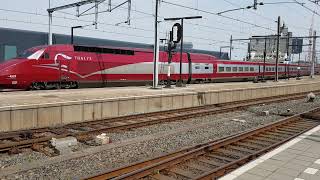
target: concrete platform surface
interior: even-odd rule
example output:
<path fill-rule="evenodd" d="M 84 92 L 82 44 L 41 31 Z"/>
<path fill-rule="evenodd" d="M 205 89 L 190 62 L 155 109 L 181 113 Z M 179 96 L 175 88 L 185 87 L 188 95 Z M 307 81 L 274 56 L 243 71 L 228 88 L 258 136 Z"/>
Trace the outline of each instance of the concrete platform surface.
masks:
<path fill-rule="evenodd" d="M 196 92 L 215 91 L 219 91 L 237 89 L 254 88 L 258 88 L 276 86 L 283 86 L 304 83 L 320 82 L 320 76 L 316 76 L 315 80 L 304 76 L 302 80 L 295 80 L 295 78 L 291 78 L 290 80 L 281 80 L 277 83 L 270 80 L 265 83 L 239 82 L 219 83 L 197 84 L 191 84 L 186 87 L 182 88 L 178 88 L 168 89 L 164 88 L 156 90 L 141 86 L 142 87 L 114 87 L 100 88 L 78 89 L 49 90 L 43 91 L 44 90 L 36 91 L 27 91 L 5 92 L 0 92 L 0 107 L 12 106 L 27 105 L 49 103 L 53 103 L 73 101 L 78 101 L 98 99 L 119 98 L 123 98 L 141 96 L 152 96 L 174 94 L 192 93 Z"/>
<path fill-rule="evenodd" d="M 245 165 L 225 176 L 219 179 L 222 180 L 320 180 L 320 125 L 290 141 L 274 150 L 264 155 L 258 159 Z"/>
<path fill-rule="evenodd" d="M 250 100 L 258 98 L 265 98 L 300 93 L 307 93 L 320 90 L 320 76 L 313 79 L 304 76 L 303 80 L 282 80 L 278 82 L 269 81 L 265 83 L 239 82 L 229 83 L 193 84 L 184 88 L 162 89 L 151 89 L 147 87 L 124 87 L 85 89 L 55 90 L 47 91 L 28 91 L 6 92 L 0 93 L 0 132 L 13 131 L 24 129 L 48 127 L 74 123 L 98 120 L 128 115 L 154 112 L 200 106 Z"/>

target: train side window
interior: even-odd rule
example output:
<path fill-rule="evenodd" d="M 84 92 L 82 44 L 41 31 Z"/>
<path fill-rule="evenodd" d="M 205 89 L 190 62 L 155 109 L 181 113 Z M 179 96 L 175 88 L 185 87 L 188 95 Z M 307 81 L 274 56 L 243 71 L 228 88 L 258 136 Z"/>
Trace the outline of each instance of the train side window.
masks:
<path fill-rule="evenodd" d="M 231 72 L 231 67 L 226 67 L 226 72 Z"/>
<path fill-rule="evenodd" d="M 245 67 L 245 71 L 249 71 L 249 67 Z"/>
<path fill-rule="evenodd" d="M 112 54 L 129 55 L 134 55 L 135 53 L 135 51 L 133 50 L 117 49 L 107 48 L 94 47 L 80 46 L 74 46 L 74 51 L 79 52 L 92 52 L 97 53 Z"/>
<path fill-rule="evenodd" d="M 243 67 L 239 67 L 239 72 L 243 72 Z"/>
<path fill-rule="evenodd" d="M 232 70 L 233 72 L 237 72 L 237 67 L 233 67 Z"/>
<path fill-rule="evenodd" d="M 254 67 L 250 67 L 250 71 L 253 72 L 254 71 Z"/>
<path fill-rule="evenodd" d="M 200 66 L 195 66 L 195 69 L 200 69 Z"/>
<path fill-rule="evenodd" d="M 273 66 L 272 71 L 275 71 L 275 68 Z"/>
<path fill-rule="evenodd" d="M 224 72 L 224 67 L 219 67 L 219 72 Z"/>

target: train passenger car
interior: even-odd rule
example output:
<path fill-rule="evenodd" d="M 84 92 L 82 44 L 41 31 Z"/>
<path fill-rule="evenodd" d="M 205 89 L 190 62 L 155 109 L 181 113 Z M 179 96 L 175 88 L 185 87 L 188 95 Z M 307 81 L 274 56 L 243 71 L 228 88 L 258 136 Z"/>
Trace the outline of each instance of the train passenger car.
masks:
<path fill-rule="evenodd" d="M 67 45 L 53 45 L 51 46 L 39 46 L 27 50 L 20 56 L 0 64 L 0 86 L 7 88 L 38 89 L 68 88 L 89 87 L 119 86 L 131 84 L 137 85 L 141 84 L 143 85 L 152 81 L 153 65 L 153 52 L 150 50 L 142 49 L 107 47 L 98 47 Z M 274 64 L 266 64 L 249 62 L 221 60 L 211 55 L 192 53 L 183 53 L 182 74 L 182 78 L 189 83 L 194 82 L 205 82 L 234 80 L 238 79 L 243 80 L 249 80 L 261 75 L 265 66 L 265 76 L 271 78 L 274 74 L 275 69 Z M 180 63 L 180 54 L 175 54 L 170 65 L 167 63 L 168 59 L 166 52 L 160 52 L 159 73 L 159 78 L 160 82 L 166 82 L 169 66 L 172 82 L 179 80 Z M 299 65 L 300 71 L 297 65 L 289 65 L 281 64 L 279 67 L 279 76 L 289 74 L 290 76 L 307 75 L 309 70 L 307 65 Z M 318 66 L 315 72 L 319 72 Z"/>

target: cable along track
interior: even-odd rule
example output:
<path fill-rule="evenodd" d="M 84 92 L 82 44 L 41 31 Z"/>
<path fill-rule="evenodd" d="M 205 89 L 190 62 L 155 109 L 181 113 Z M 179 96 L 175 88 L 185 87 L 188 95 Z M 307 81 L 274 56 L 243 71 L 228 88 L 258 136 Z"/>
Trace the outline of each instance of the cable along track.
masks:
<path fill-rule="evenodd" d="M 44 147 L 49 146 L 49 141 L 53 138 L 61 138 L 69 136 L 74 136 L 80 141 L 85 142 L 93 138 L 93 136 L 101 132 L 110 132 L 146 126 L 166 122 L 190 119 L 194 117 L 206 116 L 214 114 L 228 112 L 247 107 L 260 104 L 265 104 L 285 101 L 289 100 L 302 98 L 305 97 L 305 93 L 301 93 L 292 95 L 272 97 L 242 101 L 226 103 L 214 105 L 208 105 L 188 108 L 171 110 L 165 111 L 118 117 L 101 120 L 71 124 L 58 127 L 54 127 L 33 129 L 10 132 L 0 133 L 0 152 L 5 152 L 9 151 L 14 153 L 19 152 L 19 148 L 32 148 L 35 150 L 40 150 Z"/>
<path fill-rule="evenodd" d="M 208 143 L 192 147 L 188 149 L 178 151 L 164 156 L 138 163 L 125 167 L 120 168 L 93 176 L 87 179 L 155 179 L 162 180 L 185 179 L 216 179 L 228 173 L 246 163 L 260 156 L 286 142 L 319 125 L 320 125 L 320 108 L 316 108 L 316 109 L 287 118 L 237 135 L 227 137 L 216 142 Z"/>

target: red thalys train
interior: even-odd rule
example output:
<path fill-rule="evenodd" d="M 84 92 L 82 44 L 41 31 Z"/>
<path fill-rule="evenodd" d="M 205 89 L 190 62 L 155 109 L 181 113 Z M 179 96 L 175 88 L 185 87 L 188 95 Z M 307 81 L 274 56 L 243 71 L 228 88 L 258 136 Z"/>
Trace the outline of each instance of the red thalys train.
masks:
<path fill-rule="evenodd" d="M 152 81 L 153 63 L 153 52 L 149 50 L 108 47 L 96 47 L 65 45 L 54 45 L 50 46 L 39 46 L 27 50 L 20 56 L 0 64 L 0 87 L 5 88 L 34 89 L 73 88 L 84 87 L 115 86 L 133 84 L 145 84 Z M 237 80 L 248 80 L 263 74 L 263 63 L 220 60 L 213 56 L 203 54 L 187 53 L 183 53 L 182 78 L 189 83 L 194 82 L 209 82 Z M 305 75 L 309 74 L 310 69 L 307 64 L 299 66 L 295 64 L 286 65 L 281 63 L 279 66 L 279 76 L 283 77 L 288 71 L 290 76 Z M 168 66 L 166 52 L 160 52 L 159 73 L 159 78 L 160 82 L 165 82 L 167 78 Z M 176 82 L 179 78 L 179 66 L 180 54 L 175 54 L 170 65 L 171 79 Z M 276 65 L 267 63 L 265 67 L 265 74 L 266 78 L 273 78 Z M 315 72 L 319 74 L 319 68 L 317 65 Z"/>

